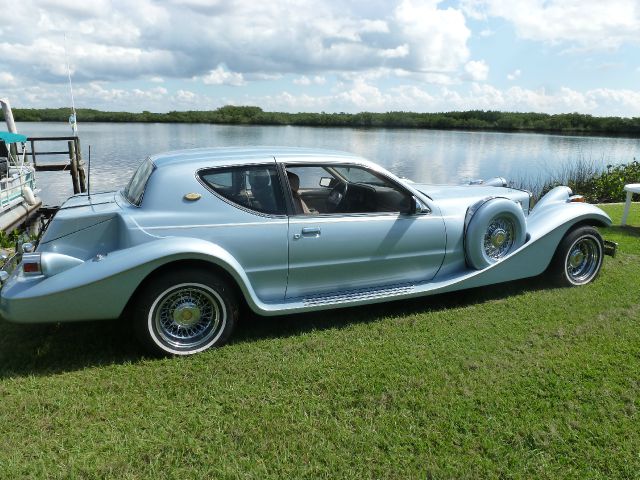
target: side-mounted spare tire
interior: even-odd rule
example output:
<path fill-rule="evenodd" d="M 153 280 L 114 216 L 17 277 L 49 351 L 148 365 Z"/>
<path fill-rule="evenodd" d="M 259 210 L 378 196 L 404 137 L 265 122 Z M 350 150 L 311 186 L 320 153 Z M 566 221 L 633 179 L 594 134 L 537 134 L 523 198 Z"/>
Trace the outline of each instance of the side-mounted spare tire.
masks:
<path fill-rule="evenodd" d="M 526 221 L 524 213 L 520 205 L 512 200 L 505 198 L 493 198 L 483 203 L 474 211 L 470 212 L 471 218 L 467 219 L 465 233 L 465 251 L 467 262 L 470 266 L 476 269 L 483 269 L 497 262 L 525 243 L 526 239 Z"/>

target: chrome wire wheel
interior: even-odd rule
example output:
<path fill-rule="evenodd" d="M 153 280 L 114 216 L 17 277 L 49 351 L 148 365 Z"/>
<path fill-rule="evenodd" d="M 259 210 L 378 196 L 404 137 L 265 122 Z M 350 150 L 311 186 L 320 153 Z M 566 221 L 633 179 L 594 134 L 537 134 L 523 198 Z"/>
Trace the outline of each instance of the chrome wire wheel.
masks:
<path fill-rule="evenodd" d="M 158 296 L 152 306 L 149 316 L 149 327 L 153 329 L 161 341 L 176 353 L 181 352 L 195 353 L 206 348 L 215 342 L 224 330 L 226 319 L 226 310 L 223 301 L 218 293 L 207 285 L 192 283 L 183 283 L 169 288 Z"/>
<path fill-rule="evenodd" d="M 493 261 L 497 261 L 506 255 L 513 247 L 515 240 L 515 234 L 516 226 L 513 219 L 508 216 L 498 216 L 491 220 L 486 230 L 483 241 L 485 255 Z"/>
<path fill-rule="evenodd" d="M 596 237 L 589 235 L 585 235 L 575 240 L 568 250 L 565 261 L 565 270 L 567 278 L 573 285 L 582 285 L 590 282 L 599 272 L 602 260 L 602 249 L 601 244 Z"/>

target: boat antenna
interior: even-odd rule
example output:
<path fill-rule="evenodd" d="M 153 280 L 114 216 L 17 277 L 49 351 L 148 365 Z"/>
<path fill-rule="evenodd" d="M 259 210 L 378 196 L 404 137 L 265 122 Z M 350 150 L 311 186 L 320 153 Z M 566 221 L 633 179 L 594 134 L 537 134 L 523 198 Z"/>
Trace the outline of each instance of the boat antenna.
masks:
<path fill-rule="evenodd" d="M 64 43 L 65 57 L 67 69 L 71 100 L 72 108 L 72 113 L 69 118 L 69 122 L 74 136 L 77 136 L 78 129 L 77 124 L 77 118 L 75 106 L 73 90 L 71 76 L 70 66 L 67 47 L 67 37 L 65 32 L 64 37 Z"/>
<path fill-rule="evenodd" d="M 91 195 L 90 191 L 91 185 L 90 181 L 91 177 L 91 145 L 89 145 L 88 150 L 88 162 L 87 183 L 87 193 L 89 201 L 91 199 Z"/>

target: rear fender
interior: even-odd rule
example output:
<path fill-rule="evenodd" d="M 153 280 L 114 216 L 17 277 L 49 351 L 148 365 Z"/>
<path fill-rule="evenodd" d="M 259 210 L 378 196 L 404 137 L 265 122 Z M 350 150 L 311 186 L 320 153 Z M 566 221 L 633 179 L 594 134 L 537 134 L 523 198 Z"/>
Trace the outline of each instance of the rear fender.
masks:
<path fill-rule="evenodd" d="M 7 320 L 48 322 L 116 318 L 120 316 L 134 291 L 152 272 L 166 264 L 182 260 L 199 260 L 211 263 L 223 269 L 230 274 L 239 286 L 250 307 L 255 310 L 260 310 L 259 301 L 243 269 L 231 254 L 219 246 L 206 241 L 192 238 L 171 237 L 112 252 L 100 258 L 94 258 L 49 278 L 38 277 L 26 278 L 16 271 L 2 288 L 2 314 Z"/>

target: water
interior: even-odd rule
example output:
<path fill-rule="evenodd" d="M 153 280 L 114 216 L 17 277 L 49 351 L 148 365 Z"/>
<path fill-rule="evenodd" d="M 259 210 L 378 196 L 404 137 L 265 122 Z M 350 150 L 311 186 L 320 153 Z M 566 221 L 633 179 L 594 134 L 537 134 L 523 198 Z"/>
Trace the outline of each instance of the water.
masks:
<path fill-rule="evenodd" d="M 394 173 L 424 183 L 459 183 L 473 179 L 501 176 L 511 179 L 540 178 L 581 159 L 602 166 L 631 162 L 635 158 L 640 160 L 640 140 L 627 138 L 568 136 L 540 134 L 396 129 L 368 129 L 261 126 L 242 126 L 191 124 L 154 124 L 80 123 L 79 130 L 85 162 L 88 158 L 88 146 L 92 151 L 92 168 L 91 177 L 92 191 L 104 191 L 118 188 L 124 185 L 137 165 L 148 155 L 170 150 L 199 147 L 269 145 L 310 147 L 349 151 L 363 156 L 378 163 Z M 43 202 L 57 205 L 72 194 L 70 175 L 62 172 L 49 173 L 42 172 L 37 176 Z M 18 123 L 18 131 L 29 136 L 67 136 L 71 131 L 66 123 Z"/>

